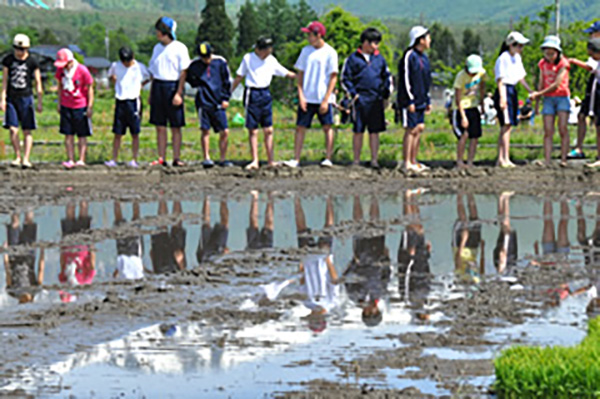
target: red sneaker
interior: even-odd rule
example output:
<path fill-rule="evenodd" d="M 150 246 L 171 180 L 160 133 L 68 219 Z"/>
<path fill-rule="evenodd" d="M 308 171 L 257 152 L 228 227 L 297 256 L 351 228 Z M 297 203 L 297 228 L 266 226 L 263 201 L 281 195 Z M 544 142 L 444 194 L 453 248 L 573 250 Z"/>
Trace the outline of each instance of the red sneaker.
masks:
<path fill-rule="evenodd" d="M 158 158 L 158 159 L 150 163 L 150 166 L 156 166 L 160 165 L 163 166 L 167 166 L 167 165 L 166 161 L 162 158 Z"/>

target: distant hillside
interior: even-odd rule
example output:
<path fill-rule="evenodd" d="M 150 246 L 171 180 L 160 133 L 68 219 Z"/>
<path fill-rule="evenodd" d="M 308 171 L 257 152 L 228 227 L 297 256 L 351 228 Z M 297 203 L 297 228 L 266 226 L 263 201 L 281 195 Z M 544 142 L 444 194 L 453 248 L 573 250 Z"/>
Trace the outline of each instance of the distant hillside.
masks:
<path fill-rule="evenodd" d="M 534 15 L 545 6 L 554 4 L 554 0 L 429 0 L 422 1 L 406 0 L 376 0 L 372 1 L 356 0 L 336 0 L 335 2 L 326 0 L 307 0 L 311 5 L 320 12 L 324 11 L 333 4 L 338 5 L 360 16 L 395 18 L 410 20 L 416 20 L 422 18 L 426 21 L 437 20 L 450 23 L 508 22 L 512 19 L 516 20 L 523 16 Z M 112 11 L 125 10 L 141 10 L 148 12 L 196 13 L 204 7 L 205 0 L 63 0 L 67 9 L 92 9 Z M 578 20 L 587 20 L 596 17 L 600 14 L 600 8 L 597 0 L 561 0 L 562 18 L 567 22 Z M 227 7 L 233 15 L 243 0 L 226 0 Z M 6 2 L 10 4 L 32 4 L 32 0 L 0 0 L 0 4 Z M 56 4 L 56 0 L 44 0 L 51 8 Z M 297 0 L 287 0 L 293 3 Z"/>

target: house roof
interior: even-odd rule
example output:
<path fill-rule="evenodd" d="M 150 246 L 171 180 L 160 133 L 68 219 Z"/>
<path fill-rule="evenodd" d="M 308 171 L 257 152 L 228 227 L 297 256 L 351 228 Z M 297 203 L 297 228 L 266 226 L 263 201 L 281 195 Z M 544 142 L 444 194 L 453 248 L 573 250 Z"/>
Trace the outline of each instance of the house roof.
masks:
<path fill-rule="evenodd" d="M 98 69 L 107 69 L 111 66 L 111 62 L 107 59 L 103 57 L 86 57 L 84 60 L 84 64 L 86 67 Z"/>

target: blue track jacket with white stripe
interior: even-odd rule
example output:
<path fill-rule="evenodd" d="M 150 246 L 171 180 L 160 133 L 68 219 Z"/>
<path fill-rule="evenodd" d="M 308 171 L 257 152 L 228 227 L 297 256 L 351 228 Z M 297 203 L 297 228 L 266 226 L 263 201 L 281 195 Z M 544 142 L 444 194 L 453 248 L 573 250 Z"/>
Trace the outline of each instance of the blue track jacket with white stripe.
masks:
<path fill-rule="evenodd" d="M 342 71 L 341 84 L 345 91 L 353 98 L 358 94 L 362 102 L 369 102 L 387 99 L 391 95 L 392 84 L 391 75 L 385 58 L 377 51 L 373 54 L 371 54 L 367 62 L 367 58 L 359 48 L 346 59 Z"/>
<path fill-rule="evenodd" d="M 414 104 L 416 108 L 420 110 L 426 108 L 431 102 L 429 92 L 432 80 L 431 75 L 430 63 L 426 54 L 422 53 L 415 49 L 408 49 L 399 64 L 398 71 L 399 71 L 398 80 L 398 103 L 403 109 Z"/>

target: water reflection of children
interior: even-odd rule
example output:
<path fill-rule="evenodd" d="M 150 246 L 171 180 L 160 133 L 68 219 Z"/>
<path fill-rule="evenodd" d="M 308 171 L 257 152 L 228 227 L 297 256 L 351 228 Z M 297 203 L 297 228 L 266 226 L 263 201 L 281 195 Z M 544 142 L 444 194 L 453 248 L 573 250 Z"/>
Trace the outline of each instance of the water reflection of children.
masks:
<path fill-rule="evenodd" d="M 344 274 L 344 284 L 349 297 L 353 302 L 362 307 L 362 321 L 367 326 L 375 326 L 380 324 L 383 318 L 380 307 L 387 294 L 387 286 L 389 282 L 391 273 L 389 251 L 385 244 L 385 234 L 379 234 L 371 236 L 358 235 L 353 238 L 353 258 Z M 361 201 L 359 196 L 355 196 L 353 204 L 353 221 L 358 222 L 363 221 L 363 213 Z M 370 206 L 370 221 L 376 221 L 380 219 L 379 202 L 373 195 Z"/>
<path fill-rule="evenodd" d="M 509 192 L 504 192 L 499 196 L 498 203 L 498 220 L 500 224 L 500 230 L 496 245 L 493 252 L 493 260 L 498 273 L 502 273 L 506 271 L 508 267 L 515 265 L 518 257 L 517 234 L 510 225 L 510 197 L 515 193 Z"/>
<path fill-rule="evenodd" d="M 116 240 L 117 256 L 117 267 L 114 272 L 113 277 L 118 279 L 118 277 L 130 280 L 140 279 L 144 277 L 144 269 L 142 257 L 143 255 L 143 241 L 141 235 L 134 235 Z M 119 201 L 114 201 L 114 223 L 116 228 L 126 222 L 122 213 L 121 205 Z M 133 212 L 132 221 L 136 221 L 140 219 L 140 207 L 138 202 L 133 202 Z"/>
<path fill-rule="evenodd" d="M 85 244 L 83 245 L 69 245 L 61 246 L 59 282 L 71 285 L 88 285 L 92 283 L 96 274 L 96 258 L 94 249 L 89 245 Z M 76 204 L 70 202 L 66 207 L 66 214 L 65 218 L 61 220 L 61 227 L 63 239 L 71 235 L 78 234 L 87 231 L 91 228 L 91 223 L 92 219 L 89 215 L 87 201 L 81 201 L 79 205 L 79 216 L 76 215 Z"/>
<path fill-rule="evenodd" d="M 7 226 L 7 240 L 4 244 L 5 248 L 16 246 L 23 246 L 26 248 L 20 248 L 18 254 L 4 254 L 4 261 L 6 277 L 6 286 L 8 294 L 18 299 L 20 303 L 28 303 L 33 301 L 36 294 L 41 290 L 40 287 L 43 283 L 45 264 L 44 250 L 40 248 L 40 252 L 37 276 L 35 269 L 36 254 L 35 249 L 29 247 L 37 240 L 37 225 L 34 221 L 34 216 L 33 212 L 26 212 L 23 226 L 17 213 L 11 216 L 11 222 Z"/>
<path fill-rule="evenodd" d="M 220 203 L 220 218 L 218 223 L 211 227 L 210 210 L 210 198 L 206 196 L 203 203 L 202 214 L 203 221 L 201 234 L 196 253 L 197 260 L 199 264 L 212 260 L 216 256 L 226 254 L 230 251 L 227 247 L 229 221 L 229 211 L 226 198 L 221 198 Z"/>
<path fill-rule="evenodd" d="M 401 297 L 407 302 L 424 303 L 429 293 L 430 267 L 429 260 L 431 252 L 431 242 L 425 240 L 423 224 L 421 223 L 420 210 L 415 196 L 419 194 L 419 190 L 408 190 L 404 193 L 403 210 L 404 217 L 410 222 L 402 234 L 398 251 L 398 273 L 400 293 Z"/>
<path fill-rule="evenodd" d="M 577 238 L 579 243 L 583 248 L 584 259 L 586 266 L 600 266 L 600 201 L 596 205 L 596 223 L 593 232 L 589 237 L 587 234 L 586 220 L 583 211 L 583 207 L 581 201 L 577 201 L 575 206 L 577 217 Z"/>
<path fill-rule="evenodd" d="M 259 230 L 258 212 L 259 214 L 258 205 L 259 193 L 256 191 L 252 191 L 251 194 L 252 198 L 251 202 L 249 220 L 249 226 L 246 232 L 247 234 L 247 248 L 251 250 L 259 250 L 273 247 L 274 212 L 274 202 L 271 195 L 269 193 L 268 197 L 264 219 L 264 224 L 263 228 Z"/>
<path fill-rule="evenodd" d="M 185 253 L 186 231 L 182 226 L 182 221 L 180 220 L 170 228 L 167 226 L 161 226 L 162 231 L 151 236 L 151 246 L 150 255 L 153 267 L 154 274 L 162 274 L 175 272 L 179 270 L 185 270 L 187 265 Z M 158 214 L 159 218 L 168 216 L 168 206 L 165 200 L 159 200 Z M 172 215 L 179 216 L 182 214 L 182 207 L 180 201 L 173 201 Z"/>
<path fill-rule="evenodd" d="M 333 246 L 333 237 L 329 235 L 322 235 L 318 238 L 318 242 L 312 234 L 310 229 L 307 226 L 306 219 L 301 200 L 299 197 L 296 197 L 294 204 L 295 217 L 298 241 L 298 248 L 314 247 L 322 243 L 331 249 Z M 331 197 L 328 197 L 326 201 L 326 208 L 324 228 L 332 227 L 334 223 L 334 214 L 333 201 Z"/>
<path fill-rule="evenodd" d="M 484 242 L 481 237 L 481 222 L 479 221 L 477 205 L 473 194 L 467 193 L 467 203 L 469 216 L 467 219 L 467 213 L 465 207 L 462 193 L 457 193 L 457 210 L 458 218 L 454 225 L 452 235 L 452 245 L 455 267 L 455 272 L 468 281 L 479 282 L 481 276 L 484 272 Z M 480 255 L 479 264 L 477 258 L 480 251 Z"/>
<path fill-rule="evenodd" d="M 569 208 L 566 200 L 560 201 L 560 218 L 557 235 L 558 239 L 556 238 L 554 230 L 553 209 L 552 201 L 548 200 L 544 200 L 543 209 L 543 222 L 542 245 L 542 252 L 545 257 L 552 257 L 557 261 L 565 261 L 567 256 L 570 251 L 570 244 L 568 236 Z M 534 253 L 539 256 L 539 243 L 536 241 L 534 245 Z"/>

